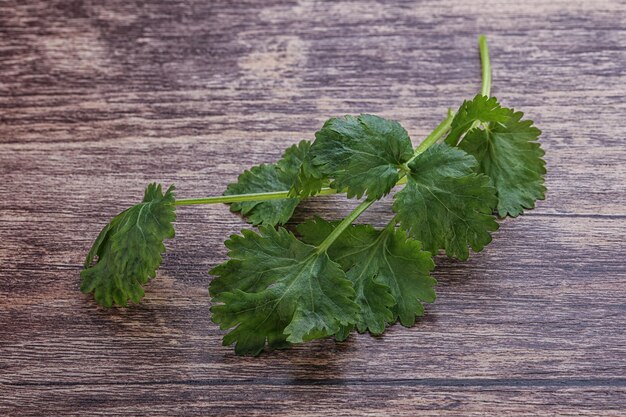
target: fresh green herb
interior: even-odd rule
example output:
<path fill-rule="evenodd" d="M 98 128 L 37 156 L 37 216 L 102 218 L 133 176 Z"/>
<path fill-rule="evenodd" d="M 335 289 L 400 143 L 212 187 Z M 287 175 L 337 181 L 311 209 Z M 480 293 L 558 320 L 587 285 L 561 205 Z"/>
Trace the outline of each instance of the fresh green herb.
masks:
<path fill-rule="evenodd" d="M 480 95 L 463 104 L 452 123 L 452 129 L 445 142 L 456 146 L 476 158 L 479 164 L 478 171 L 490 177 L 497 191 L 498 199 L 497 210 L 500 217 L 509 216 L 515 217 L 523 212 L 524 208 L 533 208 L 536 200 L 544 199 L 546 189 L 543 184 L 546 171 L 543 159 L 544 152 L 537 141 L 541 131 L 533 126 L 533 121 L 522 121 L 523 113 L 506 108 L 502 108 L 495 98 L 488 99 Z"/>
<path fill-rule="evenodd" d="M 294 145 L 288 148 L 281 159 L 275 164 L 262 164 L 245 171 L 239 177 L 237 183 L 230 184 L 223 195 L 232 195 L 289 190 L 295 187 L 302 164 L 309 152 L 311 144 L 307 141 L 301 141 L 299 145 Z M 230 207 L 231 211 L 238 212 L 247 217 L 248 221 L 253 225 L 266 224 L 273 225 L 286 223 L 291 217 L 296 207 L 303 198 L 294 193 L 294 197 L 261 201 L 246 201 L 233 203 Z M 309 186 L 318 190 L 322 187 L 320 183 L 319 187 Z"/>
<path fill-rule="evenodd" d="M 378 230 L 369 225 L 353 225 L 348 228 L 332 243 L 327 252 L 330 258 L 341 266 L 356 291 L 356 301 L 359 306 L 360 312 L 356 322 L 356 327 L 359 332 L 368 331 L 373 334 L 381 334 L 387 325 L 399 320 L 405 326 L 412 326 L 415 322 L 415 317 L 423 314 L 424 308 L 421 302 L 433 302 L 435 298 L 434 287 L 437 281 L 428 274 L 435 266 L 430 253 L 422 250 L 422 246 L 418 241 L 408 238 L 405 230 L 394 227 L 394 223 L 390 223 L 385 229 Z M 320 245 L 336 228 L 338 223 L 317 218 L 299 225 L 297 229 L 304 242 L 314 245 Z M 346 326 L 347 334 L 354 326 Z"/>
<path fill-rule="evenodd" d="M 257 354 L 263 349 L 266 339 L 271 346 L 297 343 L 334 334 L 344 326 L 353 325 L 360 310 L 355 302 L 355 291 L 340 266 L 331 260 L 326 252 L 298 240 L 292 233 L 281 227 L 276 230 L 269 226 L 261 226 L 259 234 L 245 230 L 242 236 L 234 236 L 225 244 L 229 249 L 230 260 L 210 271 L 219 277 L 212 282 L 211 289 L 215 302 L 220 303 L 212 307 L 213 319 L 223 330 L 237 326 L 224 340 L 226 345 L 237 341 L 236 352 L 244 354 Z"/>
<path fill-rule="evenodd" d="M 409 169 L 408 182 L 404 189 L 396 194 L 393 209 L 397 214 L 396 219 L 416 239 L 422 242 L 428 251 L 436 254 L 439 249 L 445 249 L 447 255 L 466 260 L 469 254 L 468 245 L 475 251 L 479 251 L 491 241 L 490 232 L 497 230 L 498 225 L 491 213 L 497 202 L 495 190 L 490 184 L 489 177 L 476 173 L 477 163 L 475 158 L 461 150 L 442 143 L 431 146 L 408 164 Z"/>
<path fill-rule="evenodd" d="M 174 236 L 175 206 L 224 203 L 259 227 L 258 232 L 245 230 L 226 241 L 230 259 L 209 271 L 215 277 L 210 284 L 212 320 L 229 333 L 224 336 L 224 345 L 234 344 L 237 354 L 258 355 L 266 346 L 272 349 L 330 336 L 343 341 L 353 329 L 377 335 L 397 321 L 409 328 L 424 311 L 424 303 L 434 302 L 433 256 L 443 250 L 448 256 L 466 260 L 471 250 L 480 252 L 492 239 L 491 233 L 499 228 L 495 217 L 518 216 L 545 196 L 543 151 L 537 141 L 540 132 L 530 121 L 522 120 L 523 114 L 501 106 L 495 97 L 490 97 L 491 71 L 486 38 L 479 37 L 482 72 L 481 93 L 449 114 L 414 150 L 407 131 L 397 122 L 368 114 L 329 119 L 311 142 L 303 141 L 288 148 L 278 163 L 258 165 L 246 171 L 220 196 L 175 201 L 172 186 L 164 195 L 160 185 L 150 184 L 143 201 L 118 215 L 102 230 L 89 253 L 82 274 L 81 291 L 92 292 L 99 305 L 126 305 L 128 301 L 139 302 L 143 295 L 143 285 L 156 274 L 164 249 L 163 240 Z M 295 227 L 299 238 L 284 227 L 299 203 L 310 196 L 343 193 L 349 198 L 366 198 L 343 220 L 330 222 L 317 217 Z M 366 209 L 399 186 L 405 186 L 395 194 L 388 225 L 381 229 L 353 223 Z"/>
<path fill-rule="evenodd" d="M 376 200 L 389 193 L 399 179 L 401 167 L 413 156 L 413 148 L 407 132 L 398 122 L 386 120 L 378 116 L 361 115 L 357 117 L 348 116 L 328 120 L 315 135 L 316 139 L 311 148 L 311 152 L 313 163 L 321 173 L 333 179 L 331 187 L 340 190 L 346 190 L 348 198 L 360 198 L 365 194 L 371 199 Z"/>
<path fill-rule="evenodd" d="M 175 237 L 172 223 L 176 217 L 175 213 L 173 185 L 163 194 L 161 185 L 151 184 L 146 189 L 143 201 L 119 214 L 102 230 L 88 254 L 81 274 L 82 280 L 80 289 L 84 292 L 93 292 L 97 302 L 109 308 L 114 303 L 125 307 L 129 299 L 138 303 L 144 295 L 142 286 L 156 275 L 156 270 L 162 262 L 161 253 L 166 250 L 162 240 Z M 97 262 L 92 262 L 97 255 Z"/>

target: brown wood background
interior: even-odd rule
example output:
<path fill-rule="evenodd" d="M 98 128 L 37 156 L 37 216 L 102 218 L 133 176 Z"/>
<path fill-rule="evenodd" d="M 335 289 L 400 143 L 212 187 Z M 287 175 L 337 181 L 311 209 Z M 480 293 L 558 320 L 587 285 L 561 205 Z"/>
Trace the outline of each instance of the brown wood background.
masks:
<path fill-rule="evenodd" d="M 358 415 L 626 415 L 626 2 L 618 0 L 444 1 L 278 1 L 2 0 L 0 8 L 0 415 L 265 415 L 269 416 Z M 524 110 L 542 130 L 548 168 L 548 199 L 519 219 L 504 221 L 491 246 L 464 263 L 438 258 L 439 299 L 413 329 L 394 326 L 381 338 L 358 334 L 342 344 L 327 339 L 252 358 L 235 357 L 231 347 L 221 347 L 222 333 L 210 321 L 207 270 L 225 259 L 224 239 L 245 225 L 223 205 L 179 208 L 176 239 L 169 243 L 162 270 L 148 286 L 144 303 L 127 309 L 104 310 L 78 291 L 81 263 L 98 231 L 113 215 L 140 199 L 147 182 L 176 183 L 179 198 L 218 194 L 247 166 L 275 160 L 286 146 L 313 135 L 327 117 L 368 111 L 401 121 L 417 143 L 443 118 L 447 109 L 474 95 L 481 84 L 476 37 L 482 32 L 489 36 L 494 74 L 494 94 L 506 104 Z M 335 195 L 308 202 L 296 214 L 297 221 L 315 213 L 336 219 L 355 205 Z M 390 214 L 388 199 L 374 206 L 362 219 L 382 226 Z"/>

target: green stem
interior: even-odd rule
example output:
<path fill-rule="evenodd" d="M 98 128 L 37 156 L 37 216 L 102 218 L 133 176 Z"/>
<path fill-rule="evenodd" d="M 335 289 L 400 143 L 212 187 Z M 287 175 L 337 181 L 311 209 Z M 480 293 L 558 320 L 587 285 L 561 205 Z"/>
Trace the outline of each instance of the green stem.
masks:
<path fill-rule="evenodd" d="M 481 95 L 489 97 L 491 88 L 491 67 L 488 46 L 486 36 L 480 34 L 479 39 L 479 46 L 481 62 L 482 74 L 482 78 Z"/>
<path fill-rule="evenodd" d="M 290 198 L 289 191 L 278 191 L 274 192 L 254 193 L 248 194 L 228 195 L 176 200 L 175 203 L 176 206 L 200 205 L 209 204 L 218 204 L 220 203 L 227 204 L 239 202 L 254 201 L 264 201 L 278 199 Z M 340 192 L 330 187 L 323 187 L 316 195 L 332 195 Z M 408 180 L 403 176 L 396 184 L 396 186 L 406 184 Z"/>
<path fill-rule="evenodd" d="M 346 217 L 338 224 L 335 228 L 324 240 L 321 244 L 317 246 L 317 252 L 320 253 L 326 252 L 332 244 L 341 234 L 344 230 L 348 227 L 365 211 L 376 201 L 374 200 L 366 200 L 361 203 Z"/>
<path fill-rule="evenodd" d="M 239 202 L 254 201 L 264 201 L 268 200 L 290 198 L 288 189 L 287 191 L 280 191 L 256 193 L 231 195 L 215 196 L 201 198 L 183 199 L 174 201 L 176 206 L 212 204 L 224 203 L 227 204 Z M 338 191 L 328 187 L 324 187 L 315 195 L 329 195 L 338 193 Z"/>
<path fill-rule="evenodd" d="M 481 89 L 480 94 L 487 97 L 490 97 L 491 83 L 491 68 L 488 45 L 487 40 L 485 35 L 479 35 L 479 45 L 481 64 L 482 78 Z M 480 126 L 481 123 L 480 120 L 475 120 L 467 131 L 474 129 Z M 462 137 L 455 146 L 458 146 L 463 139 Z"/>

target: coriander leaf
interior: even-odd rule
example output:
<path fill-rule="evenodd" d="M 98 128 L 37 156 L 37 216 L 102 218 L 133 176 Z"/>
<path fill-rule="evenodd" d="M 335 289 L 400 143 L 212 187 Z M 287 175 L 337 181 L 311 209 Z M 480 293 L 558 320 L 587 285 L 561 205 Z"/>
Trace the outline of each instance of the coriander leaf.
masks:
<path fill-rule="evenodd" d="M 293 170 L 289 168 L 288 172 L 297 172 L 290 190 L 290 196 L 302 199 L 319 193 L 322 187 L 329 185 L 327 177 L 319 171 L 315 165 L 313 165 L 312 158 L 310 150 L 311 146 L 311 142 L 302 140 L 297 147 L 290 148 L 297 157 L 291 158 L 299 162 L 298 166 L 293 165 Z M 289 152 L 288 150 L 285 154 Z"/>
<path fill-rule="evenodd" d="M 476 158 L 479 164 L 479 172 L 486 174 L 490 177 L 497 191 L 498 202 L 497 210 L 500 217 L 510 216 L 515 217 L 522 213 L 525 208 L 533 208 L 537 199 L 541 200 L 545 198 L 544 176 L 546 172 L 545 162 L 542 158 L 544 152 L 536 141 L 541 132 L 534 126 L 532 121 L 522 121 L 523 112 L 515 112 L 511 109 L 502 109 L 508 111 L 508 117 L 505 121 L 493 122 L 487 124 L 484 129 L 476 128 L 469 131 L 461 142 L 459 147 Z"/>
<path fill-rule="evenodd" d="M 291 182 L 290 178 L 274 164 L 261 164 L 243 172 L 238 178 L 238 182 L 229 184 L 223 195 L 251 194 L 257 193 L 288 190 Z M 240 212 L 242 216 L 247 217 L 247 220 L 254 225 L 262 224 L 269 225 L 284 224 L 289 220 L 300 201 L 298 198 L 286 198 L 284 199 L 278 199 L 240 202 L 232 203 L 229 209 L 233 212 Z"/>
<path fill-rule="evenodd" d="M 411 142 L 406 131 L 398 122 L 387 120 L 377 116 L 364 114 L 357 117 L 347 116 L 328 120 L 320 131 L 316 132 L 316 139 L 310 149 L 314 164 L 320 172 L 334 179 L 330 186 L 338 190 L 346 189 L 348 198 L 356 197 L 360 198 L 366 193 L 369 199 L 377 200 L 388 193 L 399 179 L 398 172 L 402 165 L 411 158 L 413 151 Z"/>
<path fill-rule="evenodd" d="M 445 140 L 448 145 L 456 146 L 463 134 L 477 121 L 484 123 L 491 122 L 497 123 L 506 121 L 509 117 L 509 110 L 502 108 L 495 97 L 489 98 L 480 94 L 478 94 L 472 101 L 465 100 L 461 105 L 452 122 L 450 132 Z"/>
<path fill-rule="evenodd" d="M 329 248 L 328 253 L 331 259 L 340 264 L 353 284 L 356 294 L 356 301 L 360 308 L 360 315 L 356 323 L 357 330 L 362 333 L 368 330 L 373 334 L 381 334 L 387 325 L 399 319 L 404 326 L 412 326 L 415 322 L 415 317 L 423 315 L 424 310 L 422 302 L 433 302 L 435 298 L 434 287 L 437 281 L 428 274 L 435 267 L 430 253 L 422 251 L 420 243 L 408 237 L 403 229 L 388 228 L 378 230 L 369 225 L 353 225 L 345 230 Z M 337 225 L 318 218 L 299 225 L 297 229 L 306 243 L 317 245 L 327 237 Z M 338 339 L 345 339 L 351 326 L 339 332 Z"/>
<path fill-rule="evenodd" d="M 410 172 L 407 184 L 404 189 L 396 194 L 393 206 L 398 221 L 416 239 L 424 243 L 424 249 L 434 254 L 440 249 L 445 249 L 446 255 L 464 260 L 469 256 L 468 245 L 475 251 L 479 251 L 492 240 L 490 233 L 498 229 L 498 225 L 491 213 L 497 202 L 494 189 L 490 184 L 489 176 L 474 173 L 477 163 L 475 158 L 456 148 L 443 144 L 435 144 L 409 163 Z"/>
<path fill-rule="evenodd" d="M 297 145 L 293 145 L 286 150 L 281 159 L 275 164 L 262 164 L 254 167 L 240 175 L 237 183 L 229 184 L 223 195 L 247 194 L 277 191 L 286 191 L 292 189 L 298 180 L 302 164 L 306 160 L 310 147 L 310 142 L 302 141 Z M 249 222 L 255 225 L 261 224 L 268 225 L 285 224 L 291 217 L 296 207 L 300 202 L 302 198 L 318 192 L 323 179 L 303 179 L 301 185 L 309 194 L 290 198 L 232 203 L 230 207 L 231 211 L 238 212 L 247 217 Z"/>
<path fill-rule="evenodd" d="M 172 186 L 163 194 L 161 185 L 151 184 L 146 189 L 143 201 L 119 214 L 101 231 L 88 254 L 81 275 L 81 292 L 93 292 L 95 300 L 103 306 L 111 307 L 114 303 L 125 307 L 129 300 L 139 302 L 144 294 L 142 286 L 155 276 L 162 259 L 161 254 L 166 250 L 162 240 L 174 237 L 175 232 L 172 223 L 175 219 L 174 195 Z"/>
<path fill-rule="evenodd" d="M 350 282 L 338 264 L 330 260 L 326 253 L 318 253 L 317 248 L 299 241 L 295 236 L 282 227 L 277 230 L 267 226 L 260 226 L 259 233 L 243 230 L 241 236 L 233 236 L 225 243 L 229 249 L 230 260 L 209 272 L 217 276 L 211 283 L 210 290 L 213 297 L 212 318 L 223 329 L 235 328 L 224 337 L 224 345 L 236 343 L 235 351 L 239 354 L 259 355 L 266 342 L 272 348 L 281 347 L 288 343 L 297 343 L 334 334 L 343 326 L 354 324 L 359 307 L 352 301 L 355 295 Z"/>

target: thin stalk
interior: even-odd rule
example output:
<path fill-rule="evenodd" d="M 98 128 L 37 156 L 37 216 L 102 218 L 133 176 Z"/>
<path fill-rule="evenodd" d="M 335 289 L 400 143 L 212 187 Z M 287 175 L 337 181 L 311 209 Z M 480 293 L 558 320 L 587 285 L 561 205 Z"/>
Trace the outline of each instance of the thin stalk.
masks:
<path fill-rule="evenodd" d="M 480 94 L 487 97 L 490 97 L 491 83 L 491 68 L 488 45 L 487 40 L 485 35 L 479 35 L 479 46 L 481 65 L 482 78 L 481 89 Z M 468 131 L 476 128 L 480 126 L 481 122 L 477 120 L 472 123 Z M 457 144 L 457 147 L 463 139 L 462 137 Z"/>
<path fill-rule="evenodd" d="M 232 195 L 214 196 L 201 198 L 183 199 L 174 201 L 176 206 L 212 204 L 224 203 L 227 204 L 239 202 L 254 201 L 264 201 L 268 200 L 289 198 L 289 190 L 285 191 L 280 191 Z M 324 187 L 315 195 L 329 195 L 338 193 L 338 191 L 329 187 Z"/>
<path fill-rule="evenodd" d="M 337 226 L 324 240 L 321 244 L 317 246 L 317 252 L 320 253 L 326 252 L 332 244 L 342 233 L 349 226 L 365 211 L 376 201 L 374 200 L 366 200 L 361 203 L 345 218 L 340 222 Z"/>
<path fill-rule="evenodd" d="M 289 191 L 278 191 L 274 192 L 270 192 L 232 195 L 217 196 L 198 198 L 175 200 L 175 206 L 199 205 L 210 204 L 227 204 L 239 202 L 254 201 L 264 201 L 278 199 L 290 198 Z M 323 187 L 316 195 L 332 195 L 340 192 L 330 187 Z M 403 176 L 396 184 L 396 186 L 402 185 L 407 183 L 407 178 Z"/>
<path fill-rule="evenodd" d="M 479 45 L 481 64 L 482 74 L 482 78 L 481 95 L 489 97 L 491 88 L 491 68 L 488 45 L 487 40 L 485 35 L 479 35 Z"/>

